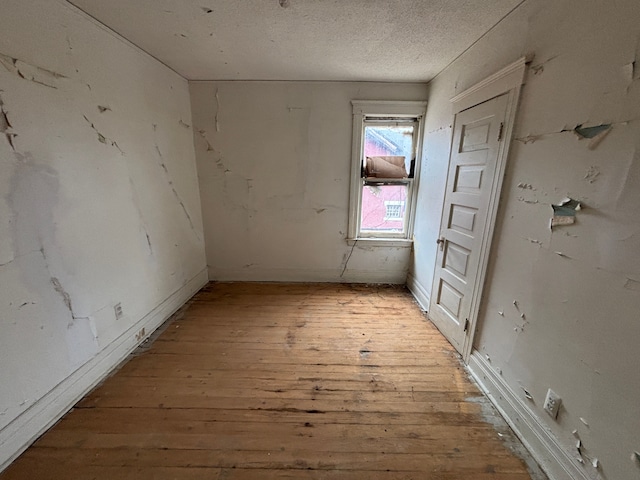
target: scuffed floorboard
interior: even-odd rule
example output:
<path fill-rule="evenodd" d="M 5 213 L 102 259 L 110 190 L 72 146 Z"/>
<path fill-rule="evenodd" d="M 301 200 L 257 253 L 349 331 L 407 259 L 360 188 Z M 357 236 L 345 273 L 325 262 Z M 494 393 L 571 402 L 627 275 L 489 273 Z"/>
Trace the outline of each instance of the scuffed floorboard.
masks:
<path fill-rule="evenodd" d="M 404 287 L 322 284 L 234 284 L 208 284 L 159 336 L 83 400 L 0 476 L 0 480 L 45 479 L 289 479 L 517 480 L 546 478 L 526 454 L 510 430 L 467 376 L 454 350 L 425 318 Z"/>

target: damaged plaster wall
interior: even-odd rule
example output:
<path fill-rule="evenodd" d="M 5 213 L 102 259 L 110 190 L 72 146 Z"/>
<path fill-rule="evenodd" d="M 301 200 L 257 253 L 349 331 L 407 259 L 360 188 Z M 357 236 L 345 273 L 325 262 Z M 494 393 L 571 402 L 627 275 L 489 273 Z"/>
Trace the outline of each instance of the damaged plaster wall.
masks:
<path fill-rule="evenodd" d="M 73 400 L 117 363 L 135 341 L 134 337 L 152 317 L 170 314 L 176 298 L 182 298 L 206 281 L 205 261 L 199 197 L 191 129 L 180 124 L 191 120 L 187 81 L 60 0 L 2 0 L 0 20 L 0 467 L 71 404 Z"/>
<path fill-rule="evenodd" d="M 351 157 L 352 100 L 424 100 L 427 94 L 426 85 L 418 84 L 291 82 L 190 82 L 196 150 L 210 279 L 225 280 L 405 282 L 410 256 L 410 248 L 350 246 L 346 242 L 348 222 Z"/>
<path fill-rule="evenodd" d="M 430 83 L 429 108 L 427 112 L 424 166 L 416 230 L 416 253 L 411 275 L 430 293 L 448 161 L 453 118 L 449 99 L 523 55 L 535 54 L 523 90 L 503 190 L 475 346 L 507 387 L 555 438 L 584 477 L 628 480 L 640 478 L 640 462 L 630 459 L 640 448 L 640 371 L 638 357 L 640 337 L 640 37 L 640 3 L 635 0 L 604 2 L 593 0 L 539 0 L 522 5 Z M 568 197 L 581 204 L 573 222 L 549 227 L 556 206 Z M 548 387 L 560 395 L 563 403 L 556 421 L 542 409 Z M 604 126 L 591 132 L 584 127 Z"/>

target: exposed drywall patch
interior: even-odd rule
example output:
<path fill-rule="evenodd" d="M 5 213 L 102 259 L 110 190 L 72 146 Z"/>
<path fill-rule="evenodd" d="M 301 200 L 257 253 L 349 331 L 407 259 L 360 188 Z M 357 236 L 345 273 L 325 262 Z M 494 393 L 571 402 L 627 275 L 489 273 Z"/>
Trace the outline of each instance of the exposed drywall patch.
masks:
<path fill-rule="evenodd" d="M 589 127 L 583 127 L 581 123 L 574 128 L 574 132 L 578 137 L 580 139 L 591 139 L 587 147 L 592 150 L 596 148 L 604 139 L 610 132 L 612 128 L 612 124 L 603 124 L 595 126 Z"/>
<path fill-rule="evenodd" d="M 56 80 L 68 78 L 66 76 L 51 70 L 33 65 L 27 63 L 16 58 L 0 53 L 0 64 L 9 72 L 24 80 L 26 80 L 53 89 L 57 89 Z"/>
<path fill-rule="evenodd" d="M 581 203 L 576 200 L 569 198 L 565 198 L 558 204 L 553 204 L 552 207 L 554 214 L 551 220 L 550 227 L 552 229 L 557 226 L 564 225 L 570 225 L 575 223 L 576 214 L 581 208 Z"/>

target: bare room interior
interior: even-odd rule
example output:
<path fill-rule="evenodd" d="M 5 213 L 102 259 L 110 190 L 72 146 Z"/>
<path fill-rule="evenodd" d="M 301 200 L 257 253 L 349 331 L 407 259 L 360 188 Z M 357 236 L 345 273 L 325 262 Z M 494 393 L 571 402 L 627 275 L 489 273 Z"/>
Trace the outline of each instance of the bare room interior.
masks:
<path fill-rule="evenodd" d="M 640 47 L 640 1 L 494 0 L 251 0 L 236 2 L 217 0 L 0 0 L 0 478 L 381 479 L 640 480 Z"/>

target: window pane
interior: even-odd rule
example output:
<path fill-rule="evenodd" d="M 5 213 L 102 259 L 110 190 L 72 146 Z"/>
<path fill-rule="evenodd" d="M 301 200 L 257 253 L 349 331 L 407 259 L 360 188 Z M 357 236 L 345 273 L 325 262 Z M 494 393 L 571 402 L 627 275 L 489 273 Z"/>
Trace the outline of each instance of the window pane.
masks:
<path fill-rule="evenodd" d="M 404 229 L 404 223 L 405 209 L 408 185 L 364 185 L 362 193 L 361 222 L 360 232 L 370 232 L 403 233 Z"/>
<path fill-rule="evenodd" d="M 375 126 L 365 126 L 364 156 L 366 175 L 370 177 L 397 178 L 407 177 L 410 172 L 413 158 L 413 141 L 414 125 L 391 126 L 387 125 L 377 125 Z"/>

